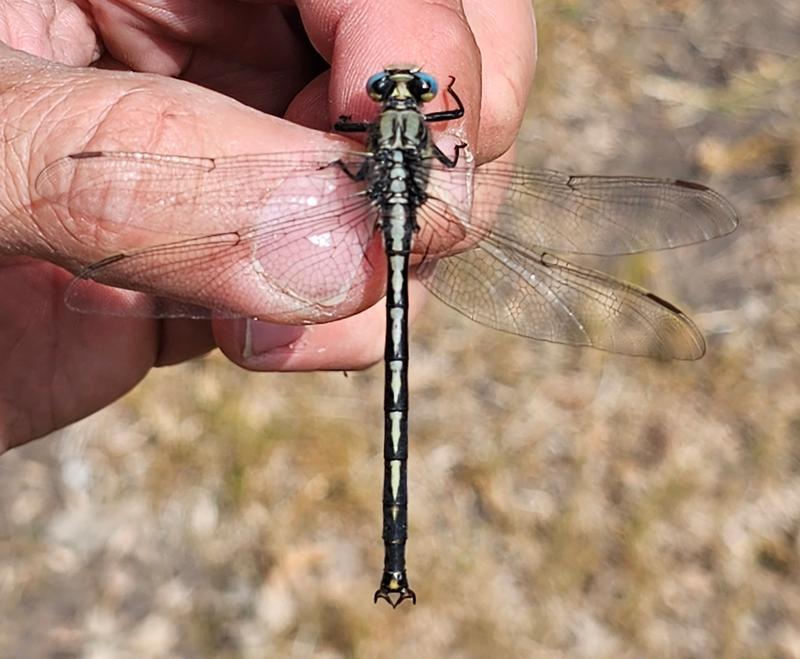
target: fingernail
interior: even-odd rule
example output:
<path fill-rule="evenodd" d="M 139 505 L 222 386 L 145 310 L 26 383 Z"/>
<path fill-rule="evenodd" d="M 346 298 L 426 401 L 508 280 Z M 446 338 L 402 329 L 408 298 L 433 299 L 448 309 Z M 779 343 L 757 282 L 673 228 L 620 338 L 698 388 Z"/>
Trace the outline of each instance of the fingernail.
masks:
<path fill-rule="evenodd" d="M 300 326 L 282 325 L 247 319 L 245 323 L 244 339 L 242 349 L 242 356 L 246 359 L 259 356 L 279 348 L 285 347 L 298 340 L 304 334 L 304 328 Z"/>

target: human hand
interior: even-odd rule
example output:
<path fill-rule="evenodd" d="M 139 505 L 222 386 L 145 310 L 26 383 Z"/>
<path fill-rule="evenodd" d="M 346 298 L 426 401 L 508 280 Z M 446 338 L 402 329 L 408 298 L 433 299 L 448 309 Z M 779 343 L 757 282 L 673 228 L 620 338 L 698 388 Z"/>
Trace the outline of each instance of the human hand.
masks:
<path fill-rule="evenodd" d="M 498 156 L 510 146 L 522 117 L 535 59 L 535 38 L 529 0 L 428 2 L 407 0 L 401 3 L 347 0 L 299 0 L 295 3 L 193 0 L 63 2 L 54 0 L 22 3 L 0 0 L 0 39 L 14 48 L 0 46 L 0 116 L 4 116 L 2 208 L 8 216 L 0 227 L 0 450 L 39 437 L 102 408 L 133 387 L 152 366 L 176 363 L 197 356 L 218 345 L 233 362 L 257 370 L 355 369 L 377 362 L 383 351 L 384 310 L 377 302 L 380 288 L 361 301 L 356 315 L 320 325 L 292 326 L 241 320 L 207 322 L 86 315 L 69 311 L 62 302 L 72 269 L 137 246 L 135 231 L 124 226 L 77 226 L 63 211 L 37 198 L 33 182 L 46 164 L 73 152 L 107 149 L 215 156 L 330 147 L 330 138 L 308 129 L 327 131 L 340 114 L 369 118 L 376 111 L 362 90 L 368 76 L 394 62 L 418 62 L 443 82 L 453 74 L 467 109 L 461 126 L 479 162 Z M 421 304 L 421 287 L 411 282 L 412 313 Z M 215 232 L 215 226 L 192 225 L 193 236 Z M 444 109 L 447 95 L 440 95 L 429 110 Z M 314 49 L 332 66 L 327 72 Z M 175 222 L 193 221 L 189 213 Z"/>

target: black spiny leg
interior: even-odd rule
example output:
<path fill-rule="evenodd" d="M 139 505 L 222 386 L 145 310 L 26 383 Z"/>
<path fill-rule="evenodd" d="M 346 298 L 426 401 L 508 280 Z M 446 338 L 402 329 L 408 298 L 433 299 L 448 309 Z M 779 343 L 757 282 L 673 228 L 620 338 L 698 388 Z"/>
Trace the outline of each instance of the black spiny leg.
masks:
<path fill-rule="evenodd" d="M 318 168 L 321 170 L 330 167 L 337 167 L 345 173 L 347 177 L 354 181 L 363 181 L 366 177 L 368 167 L 366 159 L 361 165 L 357 172 L 352 172 L 346 163 L 340 159 L 338 159 Z"/>
<path fill-rule="evenodd" d="M 370 125 L 369 123 L 361 122 L 350 122 L 351 117 L 348 115 L 340 115 L 339 120 L 334 125 L 333 129 L 338 132 L 365 132 L 369 129 Z"/>
<path fill-rule="evenodd" d="M 350 115 L 340 115 L 339 119 L 334 125 L 333 129 L 338 132 L 350 132 L 354 133 L 361 132 L 365 132 L 369 129 L 370 124 L 362 122 L 350 122 Z M 357 172 L 352 172 L 348 167 L 346 163 L 339 159 L 321 167 L 323 169 L 332 166 L 338 166 L 352 181 L 364 181 L 368 168 L 366 159 L 362 164 Z"/>
<path fill-rule="evenodd" d="M 458 109 L 432 113 L 425 115 L 426 122 L 433 122 L 457 119 L 463 116 L 465 112 L 464 105 L 460 98 L 453 89 L 455 79 L 452 75 L 446 91 L 455 99 Z M 461 151 L 467 148 L 467 144 L 463 142 L 455 146 L 455 156 L 451 159 L 434 144 L 433 149 L 434 157 L 448 168 L 453 168 L 457 165 Z"/>
<path fill-rule="evenodd" d="M 461 151 L 467 148 L 467 143 L 463 142 L 455 145 L 455 154 L 453 158 L 448 157 L 438 146 L 432 144 L 432 150 L 435 158 L 447 167 L 449 168 L 453 168 L 457 165 Z"/>
<path fill-rule="evenodd" d="M 425 115 L 426 122 L 433 122 L 446 121 L 460 118 L 464 116 L 465 108 L 460 98 L 453 89 L 453 85 L 456 77 L 450 76 L 450 81 L 446 90 L 453 98 L 456 101 L 457 109 L 430 113 Z"/>

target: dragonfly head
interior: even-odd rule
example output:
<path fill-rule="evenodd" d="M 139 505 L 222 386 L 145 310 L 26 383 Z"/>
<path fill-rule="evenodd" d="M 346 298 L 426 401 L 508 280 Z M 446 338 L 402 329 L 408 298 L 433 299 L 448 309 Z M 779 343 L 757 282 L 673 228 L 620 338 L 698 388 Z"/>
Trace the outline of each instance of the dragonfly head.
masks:
<path fill-rule="evenodd" d="M 438 90 L 437 82 L 431 75 L 422 71 L 417 67 L 398 67 L 387 67 L 384 71 L 377 73 L 369 78 L 366 85 L 367 92 L 374 101 L 384 103 L 391 99 L 402 100 L 409 100 L 418 104 L 427 103 L 435 97 Z"/>

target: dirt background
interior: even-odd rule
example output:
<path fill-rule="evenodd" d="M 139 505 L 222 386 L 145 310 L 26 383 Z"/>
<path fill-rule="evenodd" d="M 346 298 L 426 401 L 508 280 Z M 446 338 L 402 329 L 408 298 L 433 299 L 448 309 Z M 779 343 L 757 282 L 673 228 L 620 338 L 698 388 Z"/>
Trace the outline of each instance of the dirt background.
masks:
<path fill-rule="evenodd" d="M 4 455 L 0 465 L 0 657 L 102 659 L 316 657 L 800 657 L 800 178 L 800 4 L 788 0 L 550 1 L 539 2 L 540 66 L 526 121 L 520 155 L 531 164 L 579 172 L 661 175 L 702 180 L 729 196 L 744 217 L 738 234 L 710 245 L 609 263 L 610 268 L 688 309 L 708 337 L 709 353 L 700 363 L 664 364 L 532 342 L 487 330 L 433 302 L 413 331 L 411 380 L 410 577 L 420 603 L 395 610 L 371 602 L 381 570 L 380 515 L 382 367 L 352 374 L 258 375 L 240 371 L 218 356 L 158 372 L 118 404 L 56 436 Z"/>

